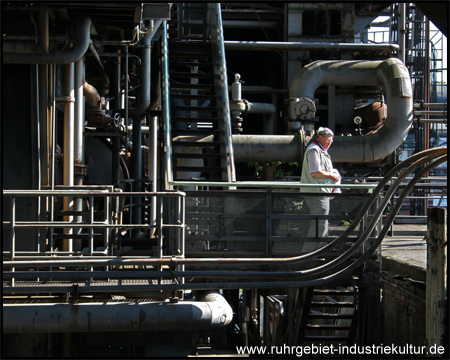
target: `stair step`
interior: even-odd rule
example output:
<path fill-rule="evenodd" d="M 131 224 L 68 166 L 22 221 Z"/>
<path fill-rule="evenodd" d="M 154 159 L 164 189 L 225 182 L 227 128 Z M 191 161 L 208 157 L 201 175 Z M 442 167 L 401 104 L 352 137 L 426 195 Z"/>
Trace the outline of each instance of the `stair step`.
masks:
<path fill-rule="evenodd" d="M 178 110 L 179 111 L 188 111 L 207 112 L 212 112 L 217 113 L 217 108 L 215 107 L 210 107 L 190 106 L 181 106 L 175 105 L 171 107 L 172 111 Z"/>
<path fill-rule="evenodd" d="M 178 94 L 174 93 L 170 95 L 172 99 L 194 100 L 200 101 L 209 100 L 213 102 L 216 100 L 216 96 L 214 95 L 205 95 L 185 94 Z"/>
<path fill-rule="evenodd" d="M 171 88 L 171 93 L 175 90 L 181 90 L 185 89 L 192 90 L 192 89 L 197 90 L 207 90 L 207 91 L 211 90 L 215 88 L 215 84 L 197 84 L 177 83 L 171 84 L 170 86 Z"/>
<path fill-rule="evenodd" d="M 315 295 L 351 295 L 355 294 L 355 291 L 353 290 L 347 290 L 329 289 L 315 289 L 313 293 Z"/>
<path fill-rule="evenodd" d="M 189 67 L 193 66 L 197 66 L 200 68 L 206 67 L 210 68 L 212 67 L 211 62 L 192 62 L 187 59 L 184 61 L 179 60 L 173 61 L 169 61 L 169 68 L 173 68 L 173 66 L 189 66 Z"/>
<path fill-rule="evenodd" d="M 307 327 L 308 330 L 350 330 L 350 325 L 346 326 L 338 325 L 328 325 L 312 324 L 308 324 Z"/>
<path fill-rule="evenodd" d="M 183 48 L 190 48 L 194 49 L 203 48 L 207 48 L 211 49 L 211 44 L 210 42 L 200 41 L 191 41 L 179 40 L 181 41 L 174 40 L 170 40 L 168 45 L 172 48 L 178 49 Z"/>
<path fill-rule="evenodd" d="M 199 159 L 212 158 L 220 158 L 220 154 L 218 153 L 202 153 L 198 154 L 194 153 L 174 153 L 172 154 L 174 158 L 194 158 Z"/>
<path fill-rule="evenodd" d="M 325 313 L 327 314 L 309 314 L 308 318 L 312 320 L 313 319 L 351 319 L 353 318 L 353 314 L 331 314 Z"/>
<path fill-rule="evenodd" d="M 213 129 L 173 129 L 172 132 L 172 136 L 185 135 L 199 135 L 197 136 L 211 135 L 215 133 L 218 133 L 218 131 Z"/>
<path fill-rule="evenodd" d="M 174 166 L 174 170 L 177 171 L 196 172 L 208 172 L 212 171 L 219 172 L 221 171 L 221 167 L 220 166 L 212 167 L 201 167 L 179 166 Z"/>
<path fill-rule="evenodd" d="M 52 236 L 55 239 L 79 239 L 84 240 L 82 239 L 88 240 L 90 239 L 90 235 L 88 234 L 56 234 Z M 104 234 L 100 233 L 94 233 L 93 236 L 94 239 L 100 239 L 104 238 Z"/>
<path fill-rule="evenodd" d="M 172 117 L 172 121 L 174 130 L 177 128 L 176 124 L 185 123 L 196 124 L 200 127 L 211 128 L 216 128 L 217 120 L 218 119 L 210 118 L 203 118 L 185 117 L 181 117 L 177 116 L 179 117 Z"/>
<path fill-rule="evenodd" d="M 212 66 L 211 68 L 211 72 L 206 72 L 202 71 L 200 72 L 180 71 L 176 71 L 174 70 L 170 71 L 170 77 L 175 76 L 183 78 L 189 78 L 193 76 L 195 77 L 202 78 L 210 79 L 214 79 L 214 73 L 212 70 Z"/>
<path fill-rule="evenodd" d="M 352 302 L 334 302 L 315 301 L 311 302 L 311 304 L 312 307 L 353 307 L 356 305 Z"/>
<path fill-rule="evenodd" d="M 347 341 L 348 339 L 347 337 L 343 336 L 305 336 L 305 341 L 322 341 L 326 340 L 331 341 Z"/>
<path fill-rule="evenodd" d="M 169 53 L 170 59 L 190 59 L 188 60 L 195 59 L 195 60 L 200 59 L 209 61 L 213 58 L 210 52 L 210 49 L 205 49 L 205 51 L 199 52 L 189 51 L 189 49 L 182 51 L 169 48 Z"/>
<path fill-rule="evenodd" d="M 217 147 L 221 144 L 220 143 L 216 141 L 209 142 L 193 141 L 174 141 L 172 142 L 173 146 L 182 147 L 211 147 L 209 148 Z"/>

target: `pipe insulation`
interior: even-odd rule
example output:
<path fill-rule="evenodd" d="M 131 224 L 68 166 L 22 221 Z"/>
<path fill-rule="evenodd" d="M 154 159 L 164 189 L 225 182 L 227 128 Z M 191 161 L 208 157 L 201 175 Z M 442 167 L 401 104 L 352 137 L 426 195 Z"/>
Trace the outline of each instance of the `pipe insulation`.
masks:
<path fill-rule="evenodd" d="M 389 155 L 399 147 L 405 140 L 413 120 L 413 108 L 412 87 L 408 69 L 399 59 L 392 58 L 382 61 L 317 61 L 310 64 L 301 69 L 294 78 L 290 90 L 290 98 L 305 98 L 314 99 L 314 93 L 320 86 L 365 86 L 384 87 L 386 92 L 387 116 L 383 127 L 379 130 L 366 136 L 335 136 L 333 145 L 329 150 L 330 155 L 334 162 L 369 162 L 377 160 Z"/>
<path fill-rule="evenodd" d="M 197 301 L 180 301 L 175 303 L 167 302 L 111 302 L 63 303 L 7 304 L 3 305 L 3 333 L 53 333 L 86 332 L 131 331 L 165 331 L 184 330 L 195 331 L 219 329 L 229 324 L 233 316 L 232 308 L 220 293 L 213 291 L 203 291 L 197 295 Z"/>

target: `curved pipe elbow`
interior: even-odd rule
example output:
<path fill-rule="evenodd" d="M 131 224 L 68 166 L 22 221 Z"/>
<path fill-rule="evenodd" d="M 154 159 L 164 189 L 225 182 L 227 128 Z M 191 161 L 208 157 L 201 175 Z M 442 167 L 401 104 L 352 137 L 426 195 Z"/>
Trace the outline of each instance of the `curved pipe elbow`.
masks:
<path fill-rule="evenodd" d="M 91 19 L 86 16 L 80 19 L 77 23 L 75 33 L 75 42 L 73 47 L 65 50 L 53 50 L 46 53 L 37 53 L 23 52 L 19 53 L 9 52 L 4 52 L 3 57 L 3 62 L 11 64 L 13 63 L 18 64 L 70 64 L 75 62 L 82 58 L 88 49 L 90 40 Z"/>
<path fill-rule="evenodd" d="M 378 160 L 389 155 L 403 143 L 407 135 L 413 119 L 413 109 L 412 88 L 408 69 L 399 59 L 392 58 L 382 61 L 317 61 L 302 68 L 294 78 L 290 90 L 290 98 L 306 97 L 312 99 L 317 88 L 321 86 L 337 85 L 346 86 L 384 86 L 386 90 L 386 99 L 388 114 L 383 127 L 378 131 L 363 137 L 355 136 L 335 137 L 334 143 L 329 152 L 334 162 L 369 162 Z"/>

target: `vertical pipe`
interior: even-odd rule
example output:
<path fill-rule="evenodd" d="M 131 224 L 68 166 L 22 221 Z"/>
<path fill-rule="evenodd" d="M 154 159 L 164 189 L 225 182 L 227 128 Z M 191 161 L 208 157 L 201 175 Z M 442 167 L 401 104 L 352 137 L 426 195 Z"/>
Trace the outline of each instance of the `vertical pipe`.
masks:
<path fill-rule="evenodd" d="M 133 126 L 132 139 L 133 143 L 132 154 L 131 161 L 132 159 L 132 179 L 134 179 L 133 187 L 133 191 L 138 192 L 142 192 L 142 142 L 141 121 L 141 117 L 133 117 Z M 142 212 L 141 201 L 141 196 L 135 196 L 131 198 L 133 206 L 132 219 L 132 224 L 141 224 L 141 217 Z M 132 237 L 137 238 L 141 235 L 141 229 L 132 229 Z"/>
<path fill-rule="evenodd" d="M 35 116 L 36 122 L 32 126 L 32 137 L 31 142 L 33 158 L 32 181 L 32 188 L 34 189 L 41 190 L 42 175 L 41 158 L 42 153 L 41 138 L 41 123 L 46 116 L 42 117 L 41 106 L 42 99 L 45 95 L 41 93 L 42 88 L 40 83 L 43 82 L 41 78 L 40 68 L 37 63 L 34 67 L 34 76 L 35 84 L 34 88 L 35 94 L 34 93 L 35 103 Z M 43 240 L 43 234 L 42 229 L 37 229 L 36 236 L 36 251 L 40 251 Z M 41 221 L 41 198 L 39 195 L 36 199 L 36 217 L 37 221 Z M 34 159 L 36 162 L 34 165 Z"/>
<path fill-rule="evenodd" d="M 112 139 L 112 184 L 114 185 L 118 184 L 119 178 L 119 168 L 120 164 L 119 153 L 120 149 L 119 144 L 119 138 L 115 135 Z M 115 86 L 112 87 L 112 96 L 115 96 L 115 101 L 110 105 L 114 108 L 121 108 L 121 103 L 120 99 L 121 93 L 121 57 L 119 56 L 117 58 L 116 70 L 115 79 L 114 77 L 115 82 Z M 121 53 L 121 50 L 118 50 L 119 55 Z"/>
<path fill-rule="evenodd" d="M 56 94 L 56 65 L 52 64 L 51 67 L 51 76 L 52 80 L 51 91 L 52 109 L 51 120 L 51 150 L 50 148 L 51 159 L 50 163 L 51 167 L 51 189 L 54 190 L 55 184 L 55 160 L 56 138 L 56 98 L 55 100 Z"/>
<path fill-rule="evenodd" d="M 83 136 L 84 128 L 84 121 L 85 117 L 84 110 L 84 98 L 83 93 L 84 75 L 83 77 L 84 69 L 84 62 L 83 58 L 75 62 L 75 87 L 76 95 L 75 110 L 74 133 L 74 163 L 84 165 L 84 140 Z M 75 179 L 75 185 L 83 185 L 83 178 L 80 174 L 76 174 Z"/>
<path fill-rule="evenodd" d="M 84 74 L 84 59 L 82 58 L 75 63 L 75 90 L 76 94 L 75 109 L 74 132 L 74 165 L 84 165 L 84 140 L 83 136 L 84 128 L 84 98 L 83 94 Z M 74 174 L 74 184 L 79 186 L 83 185 L 83 175 L 79 172 L 83 169 L 78 167 L 78 172 Z M 74 203 L 75 211 L 80 212 L 83 210 L 83 203 L 82 198 L 76 198 Z M 74 250 L 78 251 L 81 250 L 82 244 L 80 237 L 79 238 L 74 239 Z M 75 223 L 82 223 L 82 216 L 75 216 Z M 79 235 L 83 229 L 78 228 L 74 231 Z"/>
<path fill-rule="evenodd" d="M 11 224 L 11 242 L 10 246 L 11 254 L 11 261 L 13 261 L 15 257 L 15 224 L 16 204 L 16 199 L 13 195 L 11 198 L 11 208 L 10 212 Z"/>
<path fill-rule="evenodd" d="M 399 8 L 399 21 L 398 32 L 399 54 L 399 59 L 403 62 L 401 63 L 405 63 L 406 57 L 406 3 L 400 3 L 398 4 Z"/>
<path fill-rule="evenodd" d="M 63 162 L 63 182 L 64 186 L 74 186 L 74 102 L 75 95 L 74 86 L 74 64 L 72 63 L 64 66 L 64 93 L 67 98 L 64 104 L 64 139 Z M 71 211 L 73 210 L 73 200 L 69 197 L 64 197 L 64 204 L 63 206 L 64 210 Z M 72 239 L 64 239 L 63 248 L 64 251 L 72 252 L 73 248 L 73 243 Z M 65 216 L 65 222 L 73 222 L 73 216 Z M 73 230 L 72 228 L 68 228 L 65 232 L 67 234 L 72 234 Z"/>
<path fill-rule="evenodd" d="M 336 96 L 335 87 L 335 85 L 328 86 L 328 126 L 334 133 L 336 129 L 335 123 L 336 125 Z"/>
<path fill-rule="evenodd" d="M 48 135 L 48 80 L 48 65 L 44 64 L 40 64 L 38 67 L 38 73 L 39 81 L 38 85 L 39 107 L 39 134 L 40 138 L 39 140 L 40 146 L 41 178 L 41 185 L 49 185 L 49 173 L 48 154 L 49 154 L 47 137 Z"/>
<path fill-rule="evenodd" d="M 107 225 L 111 224 L 111 203 L 112 199 L 109 195 L 104 197 L 105 205 L 105 221 Z M 110 243 L 110 233 L 111 229 L 109 228 L 105 228 L 104 239 L 104 251 L 105 255 L 113 255 L 109 253 L 111 248 Z"/>
<path fill-rule="evenodd" d="M 11 220 L 11 240 L 10 251 L 11 253 L 10 260 L 13 261 L 15 260 L 15 242 L 16 238 L 15 227 L 16 204 L 15 199 L 16 201 L 16 199 L 13 195 L 11 198 L 11 212 L 10 216 Z M 15 278 L 12 278 L 11 282 L 11 286 L 13 287 L 15 282 Z M 11 271 L 14 272 L 16 268 L 12 268 Z"/>
<path fill-rule="evenodd" d="M 158 131 L 158 117 L 152 116 L 149 123 L 149 135 L 148 139 L 149 143 L 149 155 L 148 159 L 149 163 L 149 178 L 151 181 L 151 192 L 157 192 L 158 187 L 157 180 L 157 171 L 158 149 L 157 133 Z M 156 197 L 152 195 L 151 200 L 150 216 L 149 223 L 150 225 L 155 226 L 156 224 Z M 155 230 L 153 227 L 153 232 Z"/>
<path fill-rule="evenodd" d="M 425 87 L 424 92 L 424 101 L 429 104 L 430 100 L 430 22 L 428 18 L 425 18 L 425 61 L 424 84 Z M 428 150 L 430 147 L 430 124 L 426 122 L 425 126 L 425 150 Z M 423 206 L 424 210 L 428 208 L 428 200 L 429 190 L 427 189 L 423 189 L 425 197 Z M 426 118 L 429 119 L 429 117 L 427 114 Z M 424 175 L 428 177 L 428 174 Z"/>
<path fill-rule="evenodd" d="M 94 246 L 94 229 L 95 228 L 91 227 L 89 229 L 89 244 L 88 246 L 89 250 L 89 254 L 91 257 L 93 252 Z M 95 197 L 91 196 L 89 198 L 89 208 L 90 212 L 89 221 L 91 225 L 94 223 L 94 198 Z"/>
<path fill-rule="evenodd" d="M 54 190 L 55 186 L 55 158 L 56 126 L 56 102 L 55 98 L 56 88 L 56 65 L 52 64 L 50 67 L 51 88 L 50 98 L 52 103 L 51 110 L 51 116 L 49 116 L 50 131 L 49 132 L 50 136 L 50 140 L 49 144 L 50 148 L 50 163 L 51 169 L 50 180 L 51 190 Z M 53 222 L 54 220 L 54 197 L 50 196 L 49 200 L 50 214 L 50 221 Z M 49 230 L 49 241 L 50 251 L 53 251 L 54 247 L 54 242 L 53 237 L 54 229 L 52 226 Z"/>
<path fill-rule="evenodd" d="M 39 28 L 39 32 L 38 36 L 39 40 L 39 43 L 44 51 L 44 52 L 48 53 L 49 51 L 49 28 L 48 5 L 39 5 L 39 23 L 38 21 Z"/>
<path fill-rule="evenodd" d="M 180 196 L 181 204 L 180 212 L 181 214 L 180 224 L 181 226 L 181 231 L 180 242 L 181 240 L 180 249 L 180 256 L 184 258 L 185 256 L 185 196 Z M 179 269 L 182 273 L 185 269 L 185 265 L 181 265 Z M 185 279 L 183 276 L 180 280 L 180 282 L 184 284 L 185 283 Z"/>
<path fill-rule="evenodd" d="M 158 200 L 159 204 L 158 213 L 158 239 L 159 243 L 158 250 L 158 257 L 162 259 L 163 253 L 163 246 L 164 248 L 163 239 L 163 215 L 164 217 L 163 210 L 163 197 L 159 195 Z"/>

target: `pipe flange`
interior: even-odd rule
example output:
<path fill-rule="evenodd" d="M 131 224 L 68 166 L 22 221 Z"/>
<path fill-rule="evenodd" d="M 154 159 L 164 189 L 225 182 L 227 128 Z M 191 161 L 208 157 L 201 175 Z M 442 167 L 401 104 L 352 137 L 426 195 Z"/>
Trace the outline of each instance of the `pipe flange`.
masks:
<path fill-rule="evenodd" d="M 316 106 L 314 100 L 312 100 L 308 98 L 302 97 L 303 98 L 298 98 L 294 105 L 294 110 L 295 116 L 299 119 L 304 120 L 308 120 L 312 119 L 315 115 L 316 111 Z"/>

